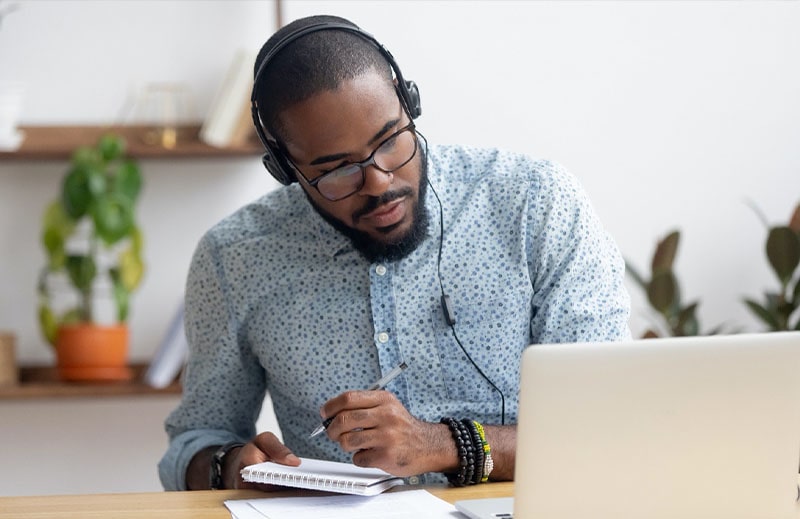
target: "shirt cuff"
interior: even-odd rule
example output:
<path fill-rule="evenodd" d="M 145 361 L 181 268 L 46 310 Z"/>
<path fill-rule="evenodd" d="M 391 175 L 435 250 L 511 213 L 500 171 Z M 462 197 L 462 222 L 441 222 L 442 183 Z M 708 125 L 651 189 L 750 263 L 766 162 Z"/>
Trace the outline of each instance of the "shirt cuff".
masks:
<path fill-rule="evenodd" d="M 228 431 L 204 429 L 198 429 L 184 432 L 174 437 L 171 441 L 168 449 L 158 464 L 159 477 L 165 490 L 170 491 L 180 491 L 187 490 L 186 483 L 186 472 L 191 461 L 195 454 L 204 449 L 211 446 L 220 445 L 230 442 L 247 442 L 247 440 L 239 437 Z"/>

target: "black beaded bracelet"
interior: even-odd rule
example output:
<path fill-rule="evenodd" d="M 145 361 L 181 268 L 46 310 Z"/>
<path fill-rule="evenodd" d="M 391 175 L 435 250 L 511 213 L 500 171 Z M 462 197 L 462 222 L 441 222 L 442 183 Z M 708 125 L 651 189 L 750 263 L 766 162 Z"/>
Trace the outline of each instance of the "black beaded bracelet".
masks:
<path fill-rule="evenodd" d="M 480 470 L 482 474 L 482 469 L 478 469 L 477 460 L 477 447 L 473 440 L 473 436 L 469 428 L 463 420 L 459 421 L 451 417 L 443 417 L 439 422 L 448 425 L 454 440 L 458 454 L 460 469 L 458 473 L 445 474 L 448 480 L 453 486 L 466 486 L 480 481 L 480 473 L 476 482 L 475 478 L 476 471 Z"/>
<path fill-rule="evenodd" d="M 462 423 L 466 426 L 470 433 L 475 452 L 475 471 L 471 483 L 474 484 L 480 484 L 483 478 L 484 456 L 483 443 L 477 427 L 474 421 L 469 419 L 463 419 Z"/>

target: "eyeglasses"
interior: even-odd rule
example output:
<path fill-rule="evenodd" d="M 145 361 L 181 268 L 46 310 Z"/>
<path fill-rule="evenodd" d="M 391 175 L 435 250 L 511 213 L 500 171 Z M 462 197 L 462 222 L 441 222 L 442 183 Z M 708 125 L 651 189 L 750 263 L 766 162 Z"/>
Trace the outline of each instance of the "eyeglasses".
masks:
<path fill-rule="evenodd" d="M 364 186 L 366 175 L 366 168 L 370 165 L 385 173 L 391 173 L 406 165 L 415 156 L 417 149 L 417 141 L 414 122 L 411 122 L 384 140 L 377 146 L 366 160 L 352 163 L 336 168 L 312 180 L 306 179 L 305 175 L 301 174 L 310 186 L 315 187 L 322 196 L 330 201 L 337 201 L 345 198 L 359 191 Z M 292 162 L 296 170 L 300 172 L 299 168 Z"/>

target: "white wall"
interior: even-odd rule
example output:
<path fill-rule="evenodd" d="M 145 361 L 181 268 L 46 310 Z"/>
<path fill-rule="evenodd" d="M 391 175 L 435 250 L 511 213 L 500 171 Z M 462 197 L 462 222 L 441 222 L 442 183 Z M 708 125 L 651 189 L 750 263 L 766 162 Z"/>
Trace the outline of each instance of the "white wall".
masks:
<path fill-rule="evenodd" d="M 687 2 L 311 1 L 287 0 L 283 11 L 287 20 L 318 12 L 346 16 L 377 36 L 394 53 L 406 76 L 419 84 L 424 108 L 419 127 L 431 142 L 456 142 L 509 148 L 562 162 L 580 178 L 625 255 L 644 269 L 657 239 L 676 226 L 683 231 L 677 269 L 687 299 L 701 298 L 700 317 L 705 329 L 726 320 L 750 331 L 761 329 L 740 303 L 742 295 L 756 296 L 775 285 L 762 251 L 766 231 L 742 199 L 752 198 L 774 222 L 786 221 L 800 196 L 800 2 Z M 236 48 L 258 47 L 274 29 L 273 2 L 223 1 L 28 1 L 0 26 L 0 79 L 13 78 L 27 83 L 26 123 L 100 124 L 116 120 L 127 99 L 147 82 L 185 81 L 194 91 L 196 117 L 201 117 Z M 140 211 L 147 242 L 148 277 L 133 301 L 133 359 L 147 360 L 163 334 L 180 295 L 193 246 L 203 231 L 219 218 L 274 186 L 256 158 L 142 162 L 146 184 Z M 39 336 L 34 317 L 36 274 L 44 259 L 38 241 L 41 209 L 56 191 L 65 164 L 57 162 L 1 163 L 0 169 L 0 327 L 18 335 L 21 362 L 52 362 L 52 354 Z M 101 430 L 106 419 L 102 405 L 67 403 L 59 419 L 70 420 L 72 404 L 90 408 L 78 418 L 88 431 Z M 639 334 L 646 324 L 646 307 L 635 286 L 632 328 Z M 0 445 L 10 445 L 5 417 L 26 420 L 25 413 L 8 414 L 5 405 L 0 407 Z M 165 409 L 153 402 L 141 410 L 148 423 L 161 423 Z M 157 483 L 135 478 L 109 490 L 147 490 Z M 66 482 L 61 486 L 30 486 L 31 492 L 82 491 Z M 160 454 L 164 441 L 136 444 L 141 452 Z M 111 484 L 98 478 L 95 489 L 108 490 Z M 31 430 L 44 426 L 31 420 Z"/>

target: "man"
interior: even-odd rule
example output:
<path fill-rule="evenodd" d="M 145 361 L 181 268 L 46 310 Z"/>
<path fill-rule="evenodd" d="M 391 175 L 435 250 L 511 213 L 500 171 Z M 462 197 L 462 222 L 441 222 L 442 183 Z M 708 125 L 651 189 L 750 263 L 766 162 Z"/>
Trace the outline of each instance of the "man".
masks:
<path fill-rule="evenodd" d="M 203 237 L 195 253 L 187 282 L 186 319 L 191 355 L 185 371 L 183 401 L 165 422 L 171 443 L 158 469 L 165 489 L 246 488 L 238 473 L 244 466 L 266 460 L 297 466 L 299 456 L 339 460 L 382 469 L 422 484 L 447 479 L 455 485 L 513 479 L 520 354 L 531 343 L 627 339 L 629 303 L 623 284 L 624 266 L 616 246 L 602 228 L 576 180 L 556 164 L 502 151 L 428 145 L 413 121 L 421 113 L 415 84 L 406 81 L 389 53 L 349 21 L 334 17 L 310 17 L 288 24 L 267 41 L 257 59 L 253 99 L 255 123 L 266 149 L 265 166 L 284 186 L 220 222 Z M 269 431 L 256 435 L 254 425 L 266 390 L 270 392 L 285 444 Z M 409 366 L 382 391 L 363 391 L 403 361 Z M 310 433 L 328 418 L 326 433 L 310 438 Z"/>

